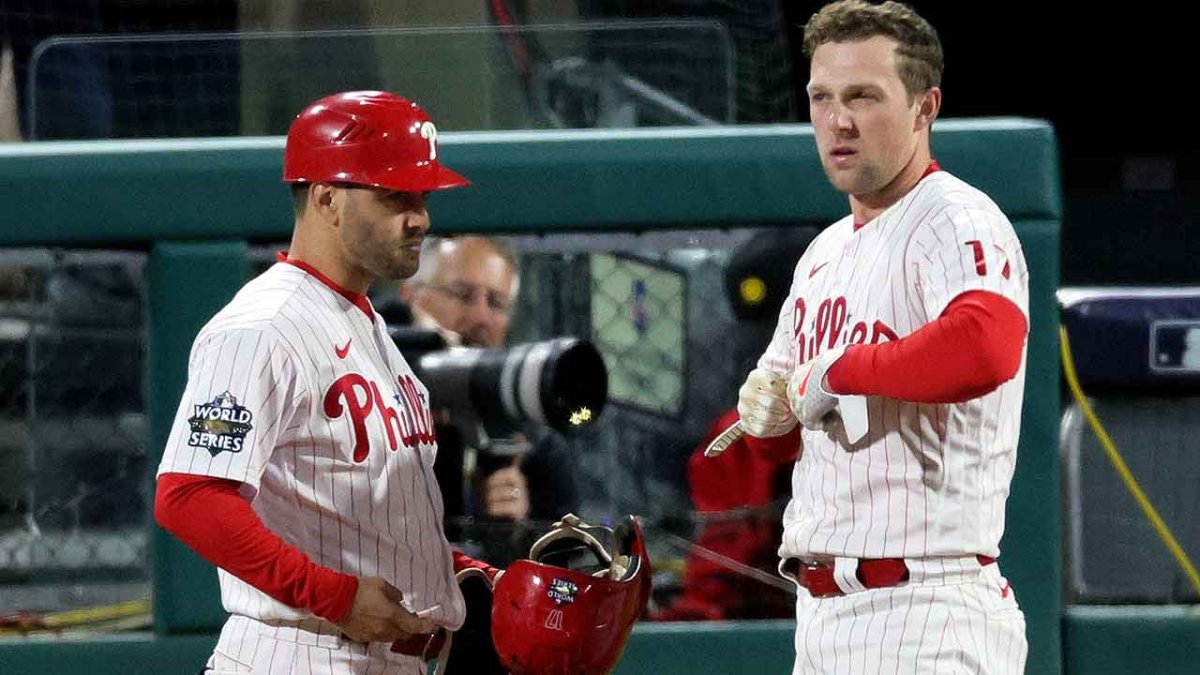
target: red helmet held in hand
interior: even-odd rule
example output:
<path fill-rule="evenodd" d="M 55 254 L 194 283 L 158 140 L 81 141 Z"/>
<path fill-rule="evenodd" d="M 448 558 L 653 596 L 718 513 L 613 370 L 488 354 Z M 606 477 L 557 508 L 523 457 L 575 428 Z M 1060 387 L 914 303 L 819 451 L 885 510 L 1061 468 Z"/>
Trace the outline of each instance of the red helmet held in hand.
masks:
<path fill-rule="evenodd" d="M 651 569 L 640 525 L 631 515 L 614 530 L 588 525 L 569 513 L 531 547 L 529 559 L 513 562 L 495 585 L 492 612 L 492 638 L 502 664 L 514 675 L 603 675 L 616 666 L 633 625 L 645 608 L 651 592 Z M 593 533 L 612 538 L 608 548 Z"/>
<path fill-rule="evenodd" d="M 288 131 L 284 159 L 284 182 L 336 182 L 410 192 L 424 192 L 468 185 L 469 180 L 440 164 L 436 128 L 426 113 L 415 103 L 397 95 L 378 91 L 354 91 L 333 95 L 317 100 L 298 114 Z"/>

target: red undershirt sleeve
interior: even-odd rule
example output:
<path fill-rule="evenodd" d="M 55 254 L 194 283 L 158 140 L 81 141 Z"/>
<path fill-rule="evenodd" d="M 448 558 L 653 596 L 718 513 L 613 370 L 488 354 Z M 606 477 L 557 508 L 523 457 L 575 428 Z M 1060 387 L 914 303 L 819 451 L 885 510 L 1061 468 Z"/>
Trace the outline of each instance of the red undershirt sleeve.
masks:
<path fill-rule="evenodd" d="M 801 425 L 797 426 L 787 433 L 778 437 L 760 438 L 747 433 L 742 439 L 749 450 L 768 462 L 781 463 L 796 461 L 799 457 L 802 443 L 801 436 Z"/>
<path fill-rule="evenodd" d="M 357 578 L 313 563 L 308 557 L 267 528 L 246 499 L 239 494 L 240 483 L 233 480 L 180 473 L 165 473 L 158 478 L 155 505 L 155 517 L 158 523 L 207 560 L 288 606 L 305 609 L 317 616 L 336 623 L 342 620 L 350 609 L 358 584 Z"/>
<path fill-rule="evenodd" d="M 473 558 L 458 550 L 452 550 L 453 560 L 453 569 L 456 574 L 465 569 L 474 568 L 483 571 L 493 583 L 500 570 L 480 560 Z"/>
<path fill-rule="evenodd" d="M 1013 301 L 997 293 L 986 291 L 969 291 L 958 296 L 948 305 L 940 317 L 904 338 L 873 345 L 858 345 L 848 349 L 826 374 L 829 390 L 841 394 L 875 395 L 906 401 L 928 403 L 951 403 L 965 401 L 988 394 L 1016 375 L 1020 366 L 1028 325 L 1026 317 Z"/>

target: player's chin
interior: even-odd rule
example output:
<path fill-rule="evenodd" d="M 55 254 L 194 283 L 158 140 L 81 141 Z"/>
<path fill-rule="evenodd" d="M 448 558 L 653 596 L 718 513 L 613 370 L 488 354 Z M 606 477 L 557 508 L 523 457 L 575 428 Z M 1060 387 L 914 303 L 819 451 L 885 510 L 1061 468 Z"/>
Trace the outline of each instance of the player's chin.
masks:
<path fill-rule="evenodd" d="M 858 192 L 859 184 L 861 183 L 859 172 L 855 171 L 850 171 L 842 168 L 826 165 L 825 169 L 828 179 L 835 189 L 841 192 L 849 194 L 854 194 Z"/>
<path fill-rule="evenodd" d="M 410 260 L 403 256 L 391 261 L 385 267 L 385 271 L 381 276 L 392 281 L 407 279 L 415 275 L 419 268 L 419 260 L 414 259 Z"/>

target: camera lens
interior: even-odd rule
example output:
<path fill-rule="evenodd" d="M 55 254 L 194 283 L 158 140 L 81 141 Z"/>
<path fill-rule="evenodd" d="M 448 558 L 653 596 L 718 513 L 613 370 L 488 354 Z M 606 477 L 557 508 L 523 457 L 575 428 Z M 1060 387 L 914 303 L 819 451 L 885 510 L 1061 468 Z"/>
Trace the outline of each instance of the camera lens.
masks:
<path fill-rule="evenodd" d="M 592 343 L 571 336 L 524 344 L 507 349 L 454 348 L 423 354 L 417 362 L 419 376 L 428 388 L 434 405 L 473 414 L 494 434 L 518 429 L 523 422 L 545 424 L 565 433 L 596 418 L 607 400 L 607 370 L 601 355 Z"/>

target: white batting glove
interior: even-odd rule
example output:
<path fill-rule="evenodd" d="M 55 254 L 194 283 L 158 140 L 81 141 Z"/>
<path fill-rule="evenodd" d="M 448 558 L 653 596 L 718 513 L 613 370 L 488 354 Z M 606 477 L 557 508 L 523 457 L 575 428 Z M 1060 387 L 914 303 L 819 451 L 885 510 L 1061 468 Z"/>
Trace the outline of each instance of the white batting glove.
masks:
<path fill-rule="evenodd" d="M 766 369 L 758 368 L 750 373 L 739 391 L 737 409 L 741 424 L 746 433 L 759 438 L 769 438 L 784 435 L 796 427 L 797 420 L 788 404 L 787 391 L 787 376 Z"/>
<path fill-rule="evenodd" d="M 837 397 L 822 386 L 826 372 L 844 353 L 844 346 L 827 351 L 799 366 L 794 370 L 788 386 L 788 399 L 795 416 L 806 429 L 819 430 L 825 427 L 826 416 L 833 411 L 837 404 Z"/>
<path fill-rule="evenodd" d="M 800 366 L 794 371 L 788 386 L 788 399 L 795 416 L 806 429 L 834 431 L 833 425 L 840 421 L 851 444 L 856 443 L 864 437 L 868 430 L 868 424 L 866 400 L 864 396 L 834 394 L 825 389 L 824 382 L 827 372 L 839 358 L 844 355 L 846 347 L 842 346 L 826 352 Z"/>

